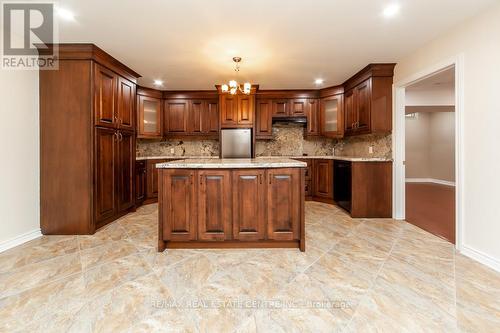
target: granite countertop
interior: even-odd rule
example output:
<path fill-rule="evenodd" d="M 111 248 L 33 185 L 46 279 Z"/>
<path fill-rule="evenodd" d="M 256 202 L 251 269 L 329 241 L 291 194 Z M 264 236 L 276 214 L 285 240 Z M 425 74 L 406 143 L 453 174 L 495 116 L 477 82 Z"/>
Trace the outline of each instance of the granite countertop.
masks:
<path fill-rule="evenodd" d="M 167 156 L 150 156 L 136 157 L 136 160 L 144 160 L 163 159 L 217 159 L 220 157 L 216 156 L 174 156 L 171 155 Z"/>
<path fill-rule="evenodd" d="M 287 158 L 277 158 L 235 159 L 224 159 L 205 158 L 201 159 L 186 159 L 156 164 L 156 168 L 176 169 L 180 168 L 189 169 L 221 169 L 232 168 L 230 169 L 239 168 L 303 168 L 307 167 L 307 163 Z"/>
<path fill-rule="evenodd" d="M 391 162 L 392 160 L 393 159 L 389 159 L 380 157 L 361 157 L 339 156 L 314 156 L 308 155 L 306 156 L 275 156 L 257 157 L 260 158 L 264 158 L 271 159 L 275 158 L 279 159 L 283 158 L 298 159 L 320 159 L 339 160 L 355 162 Z"/>

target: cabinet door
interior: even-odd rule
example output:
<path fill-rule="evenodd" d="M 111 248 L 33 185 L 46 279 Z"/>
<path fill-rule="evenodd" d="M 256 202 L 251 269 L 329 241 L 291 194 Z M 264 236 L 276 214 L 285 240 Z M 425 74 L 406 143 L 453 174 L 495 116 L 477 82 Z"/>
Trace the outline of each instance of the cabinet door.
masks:
<path fill-rule="evenodd" d="M 123 131 L 118 131 L 118 150 L 116 167 L 117 183 L 118 193 L 117 191 L 118 207 L 118 211 L 123 211 L 128 209 L 133 206 L 135 202 L 134 179 L 135 147 L 135 136 L 133 132 Z"/>
<path fill-rule="evenodd" d="M 189 100 L 167 100 L 165 103 L 165 135 L 187 134 L 188 132 Z"/>
<path fill-rule="evenodd" d="M 240 94 L 242 95 L 237 95 L 238 107 L 238 125 L 253 126 L 253 122 L 255 109 L 255 95 L 246 95 Z"/>
<path fill-rule="evenodd" d="M 309 136 L 317 136 L 320 134 L 319 125 L 319 104 L 318 100 L 314 99 L 308 99 L 305 106 L 305 112 L 307 119 L 307 124 L 306 135 Z"/>
<path fill-rule="evenodd" d="M 115 195 L 116 191 L 115 174 L 117 169 L 115 164 L 117 159 L 117 141 L 118 137 L 115 129 L 103 128 L 96 128 L 95 133 L 95 206 L 96 221 L 99 222 L 113 216 L 116 211 L 116 200 Z"/>
<path fill-rule="evenodd" d="M 143 96 L 139 94 L 138 99 L 138 138 L 157 138 L 162 137 L 161 121 L 162 117 L 162 109 L 161 100 L 157 98 Z"/>
<path fill-rule="evenodd" d="M 146 165 L 145 161 L 136 161 L 136 166 L 135 170 L 136 176 L 136 185 L 135 183 L 136 191 L 136 205 L 138 205 L 142 203 L 146 198 Z"/>
<path fill-rule="evenodd" d="M 345 130 L 345 134 L 351 134 L 354 132 L 355 128 L 355 124 L 357 120 L 357 117 L 355 107 L 354 88 L 346 93 L 345 94 L 345 112 L 344 110 L 345 118 L 345 122 L 344 120 L 345 126 L 344 125 Z"/>
<path fill-rule="evenodd" d="M 318 159 L 314 161 L 314 186 L 313 184 L 314 192 L 314 196 L 322 198 L 329 199 L 333 200 L 333 160 L 324 160 Z"/>
<path fill-rule="evenodd" d="M 287 117 L 289 114 L 289 102 L 286 98 L 282 100 L 273 100 L 272 103 L 272 116 L 275 117 Z"/>
<path fill-rule="evenodd" d="M 291 101 L 290 116 L 305 116 L 306 114 L 306 109 L 307 99 L 293 99 Z"/>
<path fill-rule="evenodd" d="M 265 239 L 266 194 L 265 177 L 265 170 L 239 170 L 232 172 L 232 187 L 233 237 L 235 240 L 248 241 L 253 241 Z"/>
<path fill-rule="evenodd" d="M 356 132 L 360 133 L 370 132 L 371 104 L 371 79 L 369 79 L 358 85 L 355 89 L 355 99 L 356 101 L 355 106 L 357 113 L 357 117 L 356 124 L 355 128 Z"/>
<path fill-rule="evenodd" d="M 262 138 L 266 139 L 267 138 L 272 138 L 272 104 L 270 100 L 257 100 L 256 115 L 257 124 L 256 125 L 256 139 Z"/>
<path fill-rule="evenodd" d="M 156 164 L 159 163 L 165 162 L 167 160 L 147 160 L 146 165 L 146 175 L 147 173 L 146 182 L 146 187 L 147 189 L 146 194 L 148 199 L 155 198 L 159 197 L 158 196 L 158 169 L 156 168 Z"/>
<path fill-rule="evenodd" d="M 119 77 L 118 80 L 118 97 L 117 110 L 118 116 L 119 128 L 126 130 L 135 130 L 135 104 L 136 86 L 131 82 L 123 78 Z"/>
<path fill-rule="evenodd" d="M 202 123 L 203 132 L 212 135 L 217 135 L 219 132 L 219 115 L 218 104 L 217 100 L 210 100 L 205 102 L 206 103 L 204 115 Z"/>
<path fill-rule="evenodd" d="M 221 128 L 237 126 L 238 122 L 237 114 L 238 104 L 236 95 L 229 95 L 225 94 L 220 96 L 220 110 Z"/>
<path fill-rule="evenodd" d="M 192 100 L 190 102 L 188 120 L 188 134 L 201 135 L 203 132 L 202 123 L 203 125 L 203 117 L 205 113 L 205 104 L 203 100 Z"/>
<path fill-rule="evenodd" d="M 342 137 L 344 132 L 343 129 L 343 116 L 344 112 L 343 105 L 343 96 L 341 95 L 332 96 L 326 97 L 321 100 L 321 112 L 320 116 L 321 130 L 321 135 L 328 137 Z"/>
<path fill-rule="evenodd" d="M 194 170 L 171 169 L 161 169 L 160 174 L 160 188 L 161 202 L 163 206 L 159 210 L 160 218 L 163 225 L 163 240 L 170 241 L 183 241 L 196 240 L 196 226 L 197 220 L 196 197 L 196 193 L 194 181 L 195 174 Z"/>
<path fill-rule="evenodd" d="M 94 88 L 94 101 L 95 125 L 107 127 L 116 127 L 118 122 L 117 107 L 116 108 L 117 100 L 117 88 L 118 76 L 110 70 L 95 63 L 94 72 L 95 77 Z"/>
<path fill-rule="evenodd" d="M 231 240 L 231 172 L 224 170 L 220 171 L 216 170 L 202 170 L 198 172 L 198 193 L 197 197 L 198 201 L 198 240 Z"/>
<path fill-rule="evenodd" d="M 303 170 L 298 169 L 272 169 L 267 172 L 267 200 L 268 204 L 267 209 L 267 238 L 275 240 L 290 240 L 299 239 L 300 211 L 300 204 L 299 206 L 301 191 L 301 180 L 300 173 Z"/>

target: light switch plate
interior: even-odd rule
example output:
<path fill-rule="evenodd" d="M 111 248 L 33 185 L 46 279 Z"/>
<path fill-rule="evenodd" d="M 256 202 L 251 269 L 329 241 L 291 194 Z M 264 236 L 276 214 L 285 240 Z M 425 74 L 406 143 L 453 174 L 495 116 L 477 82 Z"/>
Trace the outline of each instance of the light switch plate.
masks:
<path fill-rule="evenodd" d="M 171 148 L 170 151 L 170 152 L 173 156 L 175 153 L 175 148 Z"/>
<path fill-rule="evenodd" d="M 373 146 L 369 146 L 368 150 L 369 154 L 373 154 Z"/>

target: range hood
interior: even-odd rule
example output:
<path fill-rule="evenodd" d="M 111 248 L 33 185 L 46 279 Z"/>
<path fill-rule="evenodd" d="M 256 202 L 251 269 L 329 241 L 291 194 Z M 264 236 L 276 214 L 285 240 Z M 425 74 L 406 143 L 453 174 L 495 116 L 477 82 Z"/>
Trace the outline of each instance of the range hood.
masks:
<path fill-rule="evenodd" d="M 275 123 L 294 124 L 300 124 L 305 126 L 307 123 L 307 117 L 303 116 L 301 117 L 273 117 L 272 121 L 273 125 Z"/>

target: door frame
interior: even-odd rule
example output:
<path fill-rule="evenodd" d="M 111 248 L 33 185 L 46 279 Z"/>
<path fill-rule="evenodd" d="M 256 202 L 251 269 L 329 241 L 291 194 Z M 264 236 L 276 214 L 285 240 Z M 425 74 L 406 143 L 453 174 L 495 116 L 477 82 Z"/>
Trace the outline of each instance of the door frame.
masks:
<path fill-rule="evenodd" d="M 393 157 L 393 218 L 399 220 L 405 220 L 405 103 L 405 95 L 406 87 L 452 67 L 454 66 L 455 72 L 455 214 L 455 224 L 456 242 L 455 246 L 457 250 L 461 251 L 464 243 L 463 233 L 464 217 L 464 193 L 463 189 L 464 181 L 464 130 L 463 126 L 464 122 L 464 54 L 459 54 L 455 56 L 422 70 L 394 83 L 393 88 L 393 106 L 395 111 L 393 114 L 393 141 L 392 145 Z"/>

